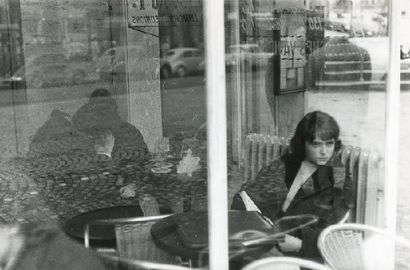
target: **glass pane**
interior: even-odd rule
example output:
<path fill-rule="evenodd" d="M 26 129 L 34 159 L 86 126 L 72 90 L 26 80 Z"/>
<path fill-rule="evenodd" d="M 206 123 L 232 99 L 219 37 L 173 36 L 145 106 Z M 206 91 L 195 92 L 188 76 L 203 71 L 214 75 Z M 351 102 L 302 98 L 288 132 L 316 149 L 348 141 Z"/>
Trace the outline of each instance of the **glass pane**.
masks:
<path fill-rule="evenodd" d="M 31 250 L 48 245 L 61 245 L 63 234 L 81 245 L 69 249 L 80 260 L 70 260 L 67 264 L 87 263 L 100 270 L 100 258 L 81 250 L 84 240 L 84 225 L 89 223 L 90 247 L 126 258 L 130 248 L 134 259 L 179 265 L 207 266 L 207 156 L 205 67 L 202 1 L 154 1 L 74 0 L 64 1 L 40 0 L 34 1 L 0 0 L 0 111 L 2 119 L 0 170 L 1 187 L 0 232 L 18 241 L 20 235 L 32 242 Z M 228 126 L 228 185 L 231 267 L 238 270 L 248 262 L 267 256 L 296 255 L 319 260 L 315 237 L 305 237 L 302 233 L 309 230 L 313 236 L 326 225 L 342 220 L 383 226 L 383 174 L 385 102 L 389 39 L 387 31 L 388 0 L 341 1 L 337 0 L 249 0 L 229 1 L 225 3 L 225 49 Z M 308 156 L 306 165 L 300 157 L 294 166 L 286 161 L 296 142 L 288 142 L 301 134 L 295 128 L 305 115 L 318 110 L 331 115 L 339 125 L 340 133 L 320 130 L 303 142 L 303 157 Z M 398 233 L 406 235 L 408 224 L 406 217 L 406 152 L 402 150 L 399 188 Z M 406 63 L 410 46 L 403 29 L 401 62 L 402 94 L 402 123 L 406 123 Z M 95 220 L 126 217 L 156 216 L 162 214 L 176 214 L 129 226 L 117 220 L 108 224 L 94 224 Z M 292 185 L 300 170 L 312 176 L 301 180 L 302 188 Z M 33 237 L 33 223 L 48 229 L 34 231 L 51 237 Z M 399 249 L 397 265 L 406 265 L 407 256 Z M 318 148 L 324 150 L 322 160 L 313 158 Z M 401 144 L 405 147 L 407 135 L 404 127 L 401 134 Z M 303 201 L 306 194 L 320 194 L 319 198 Z M 402 19 L 406 20 L 409 12 L 404 4 Z M 332 122 L 325 114 L 317 117 Z M 121 224 L 114 234 L 114 224 Z M 21 269 L 27 261 L 21 260 Z M 22 229 L 16 234 L 16 226 Z"/>
<path fill-rule="evenodd" d="M 63 1 L 41 0 L 36 1 L 0 0 L 0 67 L 1 89 L 0 93 L 2 128 L 0 177 L 1 181 L 0 238 L 19 241 L 19 234 L 13 234 L 15 228 L 21 228 L 22 238 L 30 243 L 28 254 L 49 245 L 56 255 L 73 254 L 70 260 L 62 263 L 67 268 L 103 269 L 98 260 L 108 262 L 114 258 L 102 259 L 81 249 L 85 242 L 94 252 L 103 249 L 106 255 L 174 265 L 198 265 L 200 259 L 207 264 L 207 158 L 206 111 L 205 106 L 203 14 L 202 1 L 153 1 L 75 0 Z M 135 221 L 125 226 L 124 221 L 110 219 L 144 217 L 151 220 Z M 23 269 L 29 261 L 22 260 L 16 269 Z M 199 228 L 200 239 L 193 238 L 192 233 Z M 174 214 L 160 219 L 156 216 Z M 43 259 L 51 264 L 52 257 Z M 39 224 L 33 229 L 27 225 Z M 52 236 L 50 241 L 43 234 Z M 6 222 L 11 226 L 3 229 Z"/>
<path fill-rule="evenodd" d="M 259 210 L 274 223 L 282 216 L 286 217 L 292 214 L 312 214 L 319 217 L 319 223 L 308 225 L 301 233 L 290 233 L 298 238 L 291 246 L 296 255 L 320 260 L 315 239 L 302 235 L 305 229 L 318 233 L 325 227 L 338 221 L 363 223 L 380 227 L 385 225 L 383 194 L 385 186 L 384 172 L 385 110 L 387 70 L 389 60 L 388 9 L 389 2 L 384 0 L 332 1 L 321 0 L 299 1 L 244 1 L 227 1 L 225 32 L 229 130 L 233 157 L 244 171 L 243 182 L 232 187 L 238 191 L 232 201 L 232 208 L 237 209 Z M 406 236 L 406 201 L 403 197 L 406 189 L 399 191 L 398 233 Z M 402 90 L 406 87 L 405 63 L 409 44 L 403 27 L 401 66 Z M 290 253 L 280 245 L 277 249 L 270 250 L 273 256 Z M 310 146 L 322 149 L 321 160 L 312 155 Z M 334 174 L 324 182 L 321 170 L 325 168 Z M 328 204 L 324 202 L 323 186 L 332 187 L 331 191 L 327 190 Z M 402 101 L 402 123 L 406 122 L 405 101 Z M 405 148 L 401 148 L 401 165 L 406 163 Z M 246 237 L 265 237 L 271 233 L 259 235 L 251 234 Z M 402 251 L 398 256 L 399 260 L 408 260 Z M 406 20 L 409 10 L 402 11 L 402 19 Z M 408 186 L 404 176 L 400 188 Z M 400 139 L 405 143 L 405 127 Z M 249 260 L 259 257 L 252 254 Z M 276 230 L 282 231 L 281 226 L 276 226 Z M 307 200 L 308 194 L 315 194 Z M 301 177 L 302 171 L 308 175 Z M 295 221 L 294 227 L 301 225 Z M 298 219 L 303 223 L 307 219 Z"/>

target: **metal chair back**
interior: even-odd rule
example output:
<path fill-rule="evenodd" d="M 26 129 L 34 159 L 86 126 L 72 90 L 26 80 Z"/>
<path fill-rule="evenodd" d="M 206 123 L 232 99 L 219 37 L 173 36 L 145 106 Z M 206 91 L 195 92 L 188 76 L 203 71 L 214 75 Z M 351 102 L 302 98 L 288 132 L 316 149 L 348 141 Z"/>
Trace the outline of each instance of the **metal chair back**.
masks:
<path fill-rule="evenodd" d="M 321 254 L 327 264 L 335 270 L 376 270 L 393 269 L 393 265 L 388 265 L 389 261 L 386 256 L 389 254 L 389 249 L 392 250 L 399 242 L 402 247 L 410 248 L 410 242 L 400 237 L 385 230 L 367 225 L 346 223 L 342 224 L 331 225 L 321 232 L 318 241 L 318 246 Z"/>

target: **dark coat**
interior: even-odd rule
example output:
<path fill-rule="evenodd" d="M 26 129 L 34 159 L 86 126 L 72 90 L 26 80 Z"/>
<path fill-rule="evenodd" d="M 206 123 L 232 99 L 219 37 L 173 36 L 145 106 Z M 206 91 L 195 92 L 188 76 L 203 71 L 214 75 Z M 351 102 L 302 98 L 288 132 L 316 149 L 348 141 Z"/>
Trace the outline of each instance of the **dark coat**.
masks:
<path fill-rule="evenodd" d="M 254 182 L 246 183 L 242 186 L 241 190 L 245 191 L 264 215 L 274 221 L 283 216 L 290 216 L 300 214 L 312 214 L 319 217 L 318 223 L 303 229 L 297 232 L 296 236 L 302 239 L 302 248 L 299 255 L 306 257 L 318 257 L 317 242 L 317 238 L 321 230 L 327 226 L 338 222 L 353 205 L 353 198 L 352 181 L 350 175 L 346 175 L 344 165 L 339 161 L 333 160 L 326 166 L 320 166 L 316 172 L 312 175 L 313 183 L 313 192 L 308 194 L 301 188 L 284 214 L 281 209 L 283 203 L 300 167 L 300 162 L 276 160 L 269 166 L 262 169 L 257 176 Z M 237 210 L 246 210 L 243 202 L 238 192 L 234 197 L 231 208 Z"/>
<path fill-rule="evenodd" d="M 88 103 L 84 105 L 73 115 L 72 120 L 74 129 L 89 135 L 94 136 L 102 130 L 110 130 L 115 138 L 115 142 L 112 154 L 113 160 L 121 160 L 125 159 L 132 160 L 137 162 L 149 158 L 149 153 L 148 148 L 140 131 L 136 127 L 129 123 L 122 120 L 117 111 L 117 107 L 114 100 L 111 98 L 100 98 L 96 99 L 91 99 Z"/>

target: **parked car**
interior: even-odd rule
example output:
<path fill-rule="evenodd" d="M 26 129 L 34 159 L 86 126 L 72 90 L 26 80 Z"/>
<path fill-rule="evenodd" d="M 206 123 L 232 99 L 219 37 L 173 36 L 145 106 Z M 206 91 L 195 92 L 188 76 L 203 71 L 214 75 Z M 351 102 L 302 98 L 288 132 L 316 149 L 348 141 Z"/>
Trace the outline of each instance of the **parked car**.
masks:
<path fill-rule="evenodd" d="M 85 59 L 69 59 L 62 53 L 47 53 L 43 54 L 37 55 L 27 58 L 24 66 L 20 68 L 11 76 L 3 79 L 18 88 L 25 83 L 26 86 L 32 88 L 40 88 L 47 85 L 65 83 L 80 84 L 92 79 L 95 72 L 95 68 L 92 62 Z"/>
<path fill-rule="evenodd" d="M 198 49 L 194 48 L 186 48 L 182 47 L 168 50 L 168 51 L 163 59 L 161 59 L 161 66 L 160 70 L 162 78 L 167 78 L 170 76 L 175 75 L 179 77 L 182 77 L 192 73 L 197 72 L 203 71 L 204 67 L 205 66 L 200 64 L 204 62 L 204 55 L 202 51 Z"/>

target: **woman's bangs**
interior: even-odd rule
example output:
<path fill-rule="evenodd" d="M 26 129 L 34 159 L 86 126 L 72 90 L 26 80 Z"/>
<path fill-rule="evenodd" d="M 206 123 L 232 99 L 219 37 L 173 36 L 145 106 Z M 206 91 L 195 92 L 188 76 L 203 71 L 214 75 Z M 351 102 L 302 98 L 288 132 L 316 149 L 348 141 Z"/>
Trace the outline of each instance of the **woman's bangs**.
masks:
<path fill-rule="evenodd" d="M 336 131 L 332 129 L 317 129 L 315 133 L 315 138 L 318 138 L 324 141 L 330 140 L 334 139 L 335 141 L 338 137 L 338 135 Z"/>

